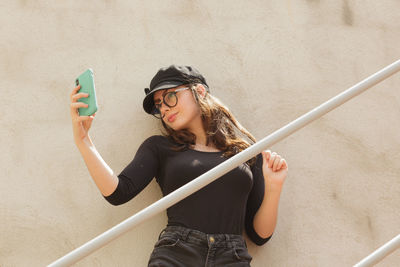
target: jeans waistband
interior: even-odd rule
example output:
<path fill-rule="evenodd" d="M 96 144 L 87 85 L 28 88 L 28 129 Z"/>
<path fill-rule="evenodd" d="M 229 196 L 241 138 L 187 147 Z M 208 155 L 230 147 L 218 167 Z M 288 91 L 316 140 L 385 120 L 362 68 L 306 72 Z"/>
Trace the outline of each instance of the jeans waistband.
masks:
<path fill-rule="evenodd" d="M 235 234 L 207 234 L 198 230 L 185 227 L 181 226 L 168 226 L 162 230 L 159 236 L 159 238 L 165 234 L 169 234 L 178 235 L 180 239 L 201 245 L 208 245 L 208 246 L 212 245 L 218 247 L 236 247 L 242 245 L 244 245 L 247 249 L 247 245 L 243 236 Z"/>

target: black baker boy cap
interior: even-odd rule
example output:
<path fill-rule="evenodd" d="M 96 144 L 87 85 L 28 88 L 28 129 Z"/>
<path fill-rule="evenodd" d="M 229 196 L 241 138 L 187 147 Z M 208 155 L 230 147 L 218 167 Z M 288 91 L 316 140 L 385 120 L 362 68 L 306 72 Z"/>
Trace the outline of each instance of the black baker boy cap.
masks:
<path fill-rule="evenodd" d="M 154 105 L 153 95 L 156 91 L 164 89 L 173 88 L 182 85 L 190 83 L 199 83 L 203 84 L 208 92 L 210 92 L 208 86 L 205 79 L 196 68 L 189 66 L 185 66 L 177 65 L 173 64 L 168 67 L 160 68 L 156 74 L 152 79 L 150 83 L 150 88 L 145 88 L 144 90 L 146 95 L 143 102 L 143 107 L 146 112 L 150 114 Z"/>

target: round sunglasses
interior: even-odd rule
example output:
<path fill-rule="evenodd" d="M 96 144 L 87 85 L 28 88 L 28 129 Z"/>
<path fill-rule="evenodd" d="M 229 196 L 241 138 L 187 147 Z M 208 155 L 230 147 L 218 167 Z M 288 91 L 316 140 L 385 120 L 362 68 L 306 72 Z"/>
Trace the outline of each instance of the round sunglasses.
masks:
<path fill-rule="evenodd" d="M 153 116 L 159 119 L 164 118 L 165 114 L 163 115 L 161 115 L 161 110 L 160 112 L 163 102 L 166 106 L 170 107 L 174 107 L 177 105 L 178 101 L 177 92 L 184 91 L 182 90 L 191 89 L 188 87 L 185 87 L 177 89 L 174 91 L 170 91 L 164 94 L 163 95 L 163 99 L 160 101 L 154 104 L 154 106 L 151 113 Z"/>

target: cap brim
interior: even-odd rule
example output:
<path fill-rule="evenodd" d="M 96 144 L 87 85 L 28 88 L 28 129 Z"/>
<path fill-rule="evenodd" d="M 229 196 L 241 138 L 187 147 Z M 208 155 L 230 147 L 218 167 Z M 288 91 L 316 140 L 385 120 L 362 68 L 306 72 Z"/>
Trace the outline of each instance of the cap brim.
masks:
<path fill-rule="evenodd" d="M 143 103 L 143 107 L 146 113 L 151 114 L 152 109 L 154 105 L 154 103 L 153 94 L 157 91 L 165 89 L 173 88 L 184 84 L 184 83 L 177 81 L 167 81 L 169 82 L 164 82 L 154 88 L 144 99 Z"/>

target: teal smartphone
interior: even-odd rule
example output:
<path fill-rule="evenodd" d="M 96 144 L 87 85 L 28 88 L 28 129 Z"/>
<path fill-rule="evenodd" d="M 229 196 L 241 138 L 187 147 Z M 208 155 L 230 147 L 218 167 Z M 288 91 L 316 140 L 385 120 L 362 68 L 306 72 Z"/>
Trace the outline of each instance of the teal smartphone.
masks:
<path fill-rule="evenodd" d="M 88 104 L 88 107 L 82 107 L 78 108 L 79 115 L 82 116 L 89 116 L 96 112 L 98 108 L 97 105 L 97 100 L 95 90 L 95 88 L 93 70 L 89 68 L 75 79 L 76 86 L 81 85 L 80 90 L 77 92 L 89 93 L 88 97 L 84 97 L 80 98 L 76 101 L 81 102 Z"/>

